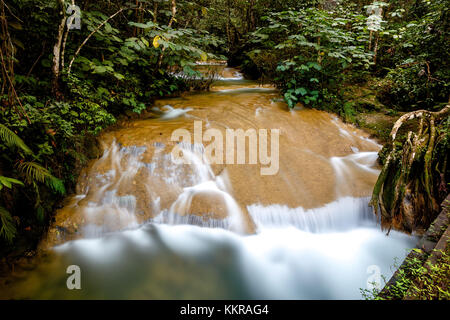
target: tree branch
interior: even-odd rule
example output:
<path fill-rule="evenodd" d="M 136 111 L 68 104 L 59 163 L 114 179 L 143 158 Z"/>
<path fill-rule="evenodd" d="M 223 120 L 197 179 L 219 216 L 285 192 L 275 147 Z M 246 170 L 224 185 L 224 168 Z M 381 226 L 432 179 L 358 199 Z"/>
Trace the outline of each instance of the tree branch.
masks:
<path fill-rule="evenodd" d="M 428 118 L 433 117 L 437 121 L 443 118 L 447 115 L 450 114 L 450 104 L 446 106 L 441 110 L 437 112 L 433 112 L 425 110 L 419 110 L 411 112 L 408 113 L 400 117 L 395 123 L 390 134 L 391 141 L 394 142 L 399 129 L 406 122 L 413 119 L 422 117 L 426 117 Z"/>
<path fill-rule="evenodd" d="M 70 74 L 73 62 L 80 52 L 82 48 L 95 33 L 103 27 L 106 23 L 124 10 L 126 8 L 122 8 L 105 20 L 92 31 L 81 44 L 76 51 L 69 64 L 68 70 L 68 74 Z"/>

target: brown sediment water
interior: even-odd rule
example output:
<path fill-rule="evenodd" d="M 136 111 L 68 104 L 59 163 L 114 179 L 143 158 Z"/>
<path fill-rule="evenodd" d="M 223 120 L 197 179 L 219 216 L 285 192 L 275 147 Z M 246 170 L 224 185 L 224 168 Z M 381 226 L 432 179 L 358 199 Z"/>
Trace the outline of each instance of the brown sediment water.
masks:
<path fill-rule="evenodd" d="M 49 254 L 32 272 L 19 276 L 15 284 L 2 291 L 0 298 L 76 299 L 81 298 L 169 299 L 176 298 L 201 299 L 209 298 L 226 299 L 331 299 L 359 298 L 359 288 L 366 286 L 367 266 L 378 265 L 387 276 L 394 257 L 402 257 L 405 249 L 413 246 L 414 239 L 394 231 L 388 238 L 380 231 L 374 214 L 368 206 L 368 200 L 379 173 L 376 159 L 380 146 L 363 131 L 343 122 L 333 114 L 299 106 L 294 110 L 289 110 L 274 87 L 245 80 L 237 69 L 219 66 L 220 76 L 209 91 L 156 101 L 147 119 L 128 121 L 99 136 L 104 155 L 88 164 L 80 176 L 76 194 L 67 198 L 64 207 L 56 213 L 55 220 L 40 248 Z M 257 139 L 253 146 L 248 138 L 242 149 L 236 141 L 228 151 L 236 154 L 227 161 L 227 134 L 230 130 L 254 133 Z M 83 290 L 67 290 L 65 283 L 67 265 L 79 265 L 83 273 Z M 174 162 L 174 150 L 181 151 L 189 163 Z M 207 153 L 214 142 L 223 147 L 224 153 Z M 181 129 L 191 137 L 188 142 L 173 137 Z M 260 144 L 266 132 L 267 136 L 267 150 Z M 238 157 L 243 153 L 243 163 L 238 164 Z M 250 160 L 253 151 L 256 159 Z"/>
<path fill-rule="evenodd" d="M 322 206 L 344 196 L 359 197 L 369 196 L 377 177 L 376 156 L 379 146 L 367 137 L 366 133 L 344 123 L 332 114 L 307 108 L 289 111 L 276 90 L 269 86 L 260 86 L 254 82 L 242 80 L 237 70 L 225 68 L 221 75 L 233 81 L 218 81 L 212 88 L 212 92 L 191 94 L 180 98 L 164 99 L 156 102 L 154 108 L 154 118 L 127 122 L 119 129 L 104 133 L 100 138 L 105 154 L 90 164 L 81 176 L 76 195 L 68 200 L 68 204 L 56 214 L 56 222 L 50 231 L 49 242 L 52 246 L 58 242 L 82 236 L 84 227 L 91 224 L 98 233 L 138 226 L 166 210 L 180 216 L 193 215 L 201 216 L 203 221 L 224 219 L 230 215 L 232 210 L 237 210 L 244 224 L 242 232 L 253 233 L 255 227 L 246 207 L 253 204 L 268 205 L 284 205 L 291 208 L 301 207 L 308 209 Z M 261 175 L 262 163 L 249 164 L 250 141 L 246 140 L 245 153 L 246 164 L 227 163 L 218 164 L 199 158 L 199 162 L 188 165 L 173 165 L 170 156 L 177 141 L 172 141 L 172 134 L 177 129 L 185 129 L 194 135 L 194 121 L 200 121 L 203 133 L 209 129 L 218 129 L 224 136 L 223 146 L 226 150 L 226 129 L 261 130 L 279 129 L 279 171 L 274 175 Z M 181 202 L 185 188 L 190 188 L 188 198 Z M 195 186 L 209 181 L 211 185 L 196 190 Z M 218 179 L 224 182 L 224 186 L 217 186 Z M 203 142 L 203 148 L 212 142 Z M 238 153 L 236 141 L 234 148 Z"/>

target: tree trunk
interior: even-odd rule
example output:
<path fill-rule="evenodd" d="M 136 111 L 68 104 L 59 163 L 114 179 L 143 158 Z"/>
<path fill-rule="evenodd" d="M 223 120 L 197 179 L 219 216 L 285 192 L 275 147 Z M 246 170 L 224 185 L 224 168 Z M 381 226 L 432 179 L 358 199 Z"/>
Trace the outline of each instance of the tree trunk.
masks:
<path fill-rule="evenodd" d="M 153 16 L 153 22 L 156 23 L 157 23 L 158 7 L 158 2 L 156 2 L 154 3 Z"/>
<path fill-rule="evenodd" d="M 65 27 L 66 25 L 67 17 L 65 13 L 64 2 L 63 0 L 59 0 L 60 8 L 63 16 L 59 25 L 55 44 L 53 48 L 53 57 L 52 74 L 53 72 L 52 89 L 53 94 L 57 99 L 61 98 L 62 94 L 60 91 L 60 85 L 61 63 L 61 55 L 64 33 Z"/>
<path fill-rule="evenodd" d="M 175 17 L 177 10 L 176 0 L 172 0 L 171 3 L 171 9 L 172 15 L 168 25 L 169 28 L 171 28 L 174 21 L 175 21 Z"/>
<path fill-rule="evenodd" d="M 382 170 L 375 185 L 370 203 L 376 214 L 381 213 L 382 228 L 389 228 L 393 227 L 408 232 L 419 231 L 427 228 L 439 211 L 439 205 L 448 193 L 446 186 L 446 180 L 450 179 L 447 169 L 446 161 L 450 148 L 446 142 L 450 138 L 449 133 L 445 128 L 445 123 L 450 115 L 450 104 L 437 113 L 425 110 L 414 111 L 404 115 L 397 120 L 392 129 L 389 143 L 383 148 L 383 152 L 388 151 Z M 420 119 L 417 133 L 409 131 L 405 141 L 399 141 L 398 132 L 405 123 L 414 119 Z"/>

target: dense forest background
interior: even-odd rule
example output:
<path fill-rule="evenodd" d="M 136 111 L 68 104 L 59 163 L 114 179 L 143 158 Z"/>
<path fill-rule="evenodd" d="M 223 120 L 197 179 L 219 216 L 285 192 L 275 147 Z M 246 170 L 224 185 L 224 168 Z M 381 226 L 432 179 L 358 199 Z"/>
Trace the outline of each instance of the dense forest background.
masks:
<path fill-rule="evenodd" d="M 113 125 L 121 116 L 134 117 L 146 110 L 156 98 L 179 94 L 188 90 L 207 89 L 207 85 L 192 80 L 196 61 L 227 60 L 229 65 L 239 67 L 248 77 L 276 84 L 290 109 L 299 104 L 336 113 L 347 121 L 363 126 L 359 114 L 381 114 L 395 119 L 375 134 L 387 144 L 380 154 L 384 166 L 371 203 L 381 211 L 384 224 L 408 231 L 427 226 L 438 211 L 440 203 L 448 192 L 449 114 L 447 105 L 449 100 L 449 0 L 396 0 L 385 2 L 362 0 L 347 1 L 291 0 L 138 0 L 134 1 L 46 0 L 0 0 L 1 29 L 0 34 L 1 82 L 0 101 L 0 230 L 1 254 L 16 250 L 27 250 L 40 238 L 64 195 L 73 191 L 80 168 L 99 153 L 95 137 L 103 129 Z M 393 121 L 403 115 L 407 115 L 396 125 L 400 126 L 413 119 L 407 130 L 390 136 Z M 357 99 L 365 89 L 368 93 L 362 99 Z M 183 72 L 184 77 L 174 77 L 176 72 Z"/>

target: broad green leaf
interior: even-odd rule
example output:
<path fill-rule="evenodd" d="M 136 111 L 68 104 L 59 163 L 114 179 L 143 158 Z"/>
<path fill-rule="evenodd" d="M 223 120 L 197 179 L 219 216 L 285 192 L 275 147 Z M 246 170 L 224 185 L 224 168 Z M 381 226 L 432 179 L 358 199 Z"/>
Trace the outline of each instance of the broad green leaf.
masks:
<path fill-rule="evenodd" d="M 296 94 L 301 94 L 302 96 L 306 94 L 307 92 L 307 90 L 305 88 L 301 87 L 302 88 L 297 88 L 295 91 Z"/>

